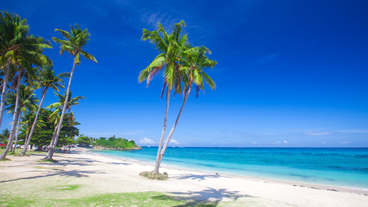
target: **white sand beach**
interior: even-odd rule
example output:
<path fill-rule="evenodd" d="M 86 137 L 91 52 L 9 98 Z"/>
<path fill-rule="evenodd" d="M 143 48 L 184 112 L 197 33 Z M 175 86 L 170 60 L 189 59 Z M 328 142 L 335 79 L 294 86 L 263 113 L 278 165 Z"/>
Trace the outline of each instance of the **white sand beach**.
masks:
<path fill-rule="evenodd" d="M 42 163 L 34 162 L 41 159 L 44 155 L 31 153 L 31 157 L 9 157 L 13 161 L 0 162 L 0 192 L 14 195 L 25 196 L 35 194 L 40 194 L 45 198 L 51 198 L 56 197 L 52 190 L 46 190 L 53 184 L 72 184 L 81 186 L 76 193 L 66 193 L 62 198 L 73 198 L 90 195 L 98 195 L 104 193 L 146 192 L 150 191 L 161 192 L 180 197 L 206 201 L 214 201 L 217 205 L 234 206 L 342 206 L 368 206 L 368 192 L 356 190 L 342 189 L 335 191 L 311 188 L 306 186 L 302 187 L 298 184 L 276 182 L 223 175 L 219 175 L 186 170 L 162 167 L 160 172 L 168 172 L 169 180 L 165 181 L 149 180 L 138 175 L 143 171 L 151 171 L 153 167 L 143 163 L 135 163 L 128 160 L 119 160 L 109 157 L 104 157 L 91 154 L 55 154 L 54 159 L 58 160 L 58 163 Z"/>

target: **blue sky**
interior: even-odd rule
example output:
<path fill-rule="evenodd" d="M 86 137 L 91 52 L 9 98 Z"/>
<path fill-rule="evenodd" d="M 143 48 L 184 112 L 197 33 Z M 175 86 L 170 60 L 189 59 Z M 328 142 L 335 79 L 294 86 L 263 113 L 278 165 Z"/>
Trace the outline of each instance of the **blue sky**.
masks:
<path fill-rule="evenodd" d="M 61 37 L 53 30 L 57 28 L 69 30 L 69 24 L 79 23 L 83 29 L 87 27 L 92 36 L 90 43 L 84 50 L 97 57 L 98 64 L 84 59 L 76 69 L 71 88 L 73 95 L 81 95 L 87 98 L 72 110 L 80 124 L 80 133 L 95 137 L 117 136 L 135 140 L 138 144 L 154 146 L 160 138 L 165 110 L 165 100 L 160 100 L 160 92 L 162 85 L 162 75 L 158 75 L 147 89 L 145 83 L 138 84 L 137 78 L 139 71 L 145 68 L 158 53 L 153 45 L 140 39 L 143 28 L 154 30 L 159 20 L 168 31 L 172 24 L 184 19 L 187 25 L 184 31 L 193 45 L 204 45 L 213 51 L 209 58 L 217 61 L 218 65 L 208 73 L 218 85 L 215 93 L 207 87 L 205 95 L 201 94 L 197 100 L 193 93 L 187 103 L 173 138 L 173 145 L 183 146 L 262 147 L 368 147 L 368 39 L 367 14 L 368 2 L 355 0 L 348 1 L 334 0 L 295 0 L 219 1 L 96 1 L 30 1 L 1 1 L 0 9 L 12 11 L 27 19 L 31 27 L 31 33 L 51 40 L 52 36 Z M 60 57 L 58 44 L 53 43 L 54 48 L 45 52 L 54 62 L 54 69 L 58 72 L 70 72 L 73 60 L 66 55 Z M 182 97 L 171 98 L 168 126 L 168 131 L 173 124 L 182 102 Z M 58 100 L 49 90 L 44 107 Z M 10 118 L 6 114 L 2 128 L 9 127 Z"/>

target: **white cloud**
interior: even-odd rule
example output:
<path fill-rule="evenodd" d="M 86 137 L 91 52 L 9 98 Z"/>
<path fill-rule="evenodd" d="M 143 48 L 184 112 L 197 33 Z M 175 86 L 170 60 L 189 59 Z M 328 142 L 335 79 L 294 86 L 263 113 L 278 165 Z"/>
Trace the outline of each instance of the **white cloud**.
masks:
<path fill-rule="evenodd" d="M 282 141 L 286 144 L 289 142 L 286 141 Z"/>
<path fill-rule="evenodd" d="M 347 144 L 351 142 L 349 142 L 340 142 L 343 144 Z"/>
<path fill-rule="evenodd" d="M 280 143 L 282 142 L 278 141 L 274 144 L 282 144 Z"/>
<path fill-rule="evenodd" d="M 170 142 L 172 144 L 179 145 L 181 144 L 177 141 L 173 139 L 171 139 Z"/>
<path fill-rule="evenodd" d="M 326 142 L 321 142 L 322 144 L 326 144 Z"/>
<path fill-rule="evenodd" d="M 154 144 L 156 143 L 152 140 L 147 138 L 142 139 L 144 140 L 140 140 L 138 141 L 142 144 Z"/>
<path fill-rule="evenodd" d="M 256 142 L 252 142 L 254 144 L 258 144 Z"/>
<path fill-rule="evenodd" d="M 310 131 L 308 132 L 304 132 L 305 135 L 317 136 L 320 135 L 325 135 L 336 134 L 333 132 L 326 132 L 320 131 L 316 132 Z"/>

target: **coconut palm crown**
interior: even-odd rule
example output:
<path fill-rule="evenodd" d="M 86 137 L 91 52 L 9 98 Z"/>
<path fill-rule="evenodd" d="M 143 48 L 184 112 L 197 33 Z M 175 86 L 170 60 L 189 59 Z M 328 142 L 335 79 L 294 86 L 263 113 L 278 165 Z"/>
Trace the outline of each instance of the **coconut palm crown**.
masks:
<path fill-rule="evenodd" d="M 71 34 L 67 31 L 60 29 L 55 29 L 55 31 L 59 32 L 64 38 L 64 40 L 59 39 L 55 37 L 52 37 L 53 41 L 61 45 L 60 48 L 60 54 L 63 55 L 64 51 L 66 51 L 71 54 L 70 55 L 70 56 L 74 56 L 74 64 L 79 65 L 81 61 L 81 56 L 82 56 L 97 63 L 97 61 L 95 57 L 88 53 L 82 50 L 82 46 L 83 47 L 87 45 L 90 38 L 90 34 L 87 29 L 82 30 L 78 24 L 74 25 L 76 26 L 70 25 L 71 29 Z"/>

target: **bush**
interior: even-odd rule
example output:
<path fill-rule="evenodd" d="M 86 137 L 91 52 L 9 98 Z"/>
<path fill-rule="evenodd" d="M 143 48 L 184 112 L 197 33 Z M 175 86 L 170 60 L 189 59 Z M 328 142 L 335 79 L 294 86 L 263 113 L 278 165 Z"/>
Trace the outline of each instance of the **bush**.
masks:
<path fill-rule="evenodd" d="M 149 179 L 163 180 L 167 180 L 168 179 L 168 175 L 165 171 L 163 174 L 159 173 L 155 173 L 152 171 L 144 171 L 139 174 L 139 175 L 143 177 L 145 177 Z"/>

